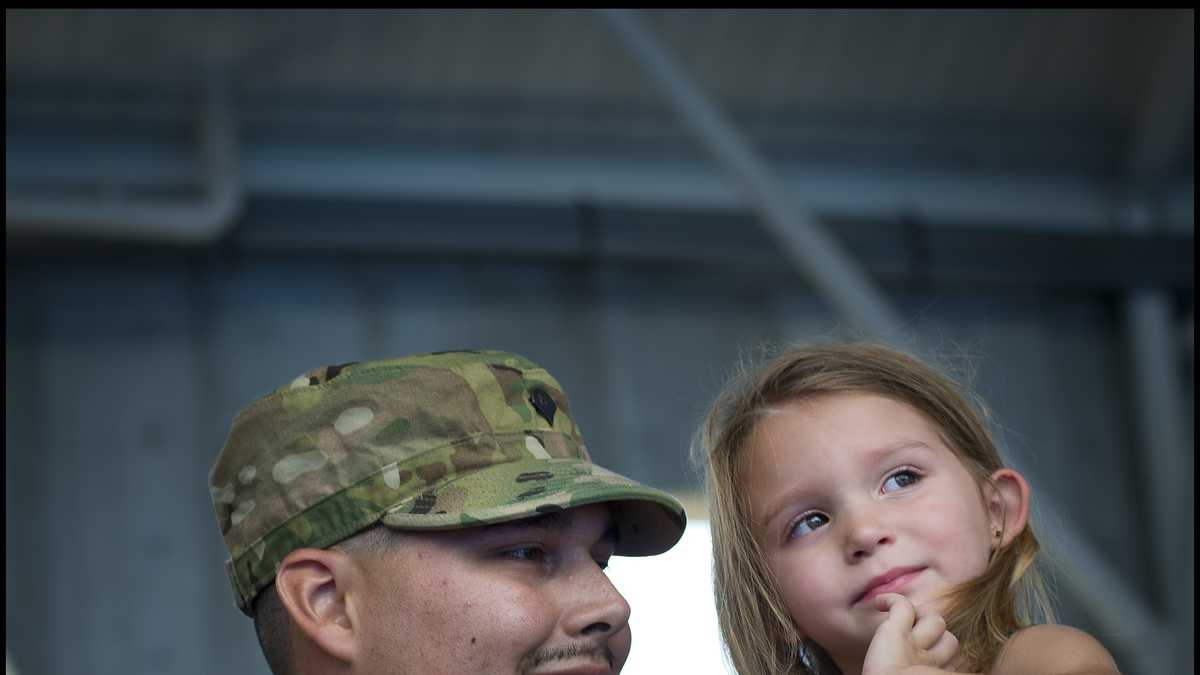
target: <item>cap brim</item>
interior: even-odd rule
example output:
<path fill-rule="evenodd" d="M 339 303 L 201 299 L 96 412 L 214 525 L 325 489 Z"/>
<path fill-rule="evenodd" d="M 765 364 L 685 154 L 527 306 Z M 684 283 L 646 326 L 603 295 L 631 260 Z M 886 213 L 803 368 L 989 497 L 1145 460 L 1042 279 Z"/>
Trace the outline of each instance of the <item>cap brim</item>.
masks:
<path fill-rule="evenodd" d="M 492 466 L 435 483 L 419 495 L 405 500 L 388 509 L 380 520 L 386 525 L 401 530 L 447 530 L 517 520 L 594 503 L 611 503 L 618 534 L 615 554 L 625 556 L 655 555 L 670 549 L 682 536 L 686 523 L 686 515 L 681 504 L 666 492 L 646 486 L 580 459 L 526 459 Z"/>

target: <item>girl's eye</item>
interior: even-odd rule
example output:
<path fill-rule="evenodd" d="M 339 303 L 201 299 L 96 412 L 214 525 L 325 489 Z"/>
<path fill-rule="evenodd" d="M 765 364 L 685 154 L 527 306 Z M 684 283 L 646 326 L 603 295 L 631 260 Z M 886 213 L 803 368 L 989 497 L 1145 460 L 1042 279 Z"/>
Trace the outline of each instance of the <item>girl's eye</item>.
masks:
<path fill-rule="evenodd" d="M 920 481 L 921 477 L 915 472 L 909 469 L 904 469 L 894 473 L 888 477 L 883 486 L 883 492 L 886 493 L 907 487 Z"/>
<path fill-rule="evenodd" d="M 829 522 L 829 518 L 824 514 L 817 512 L 812 512 L 802 516 L 793 524 L 789 533 L 789 537 L 794 538 L 801 537 L 811 533 Z"/>

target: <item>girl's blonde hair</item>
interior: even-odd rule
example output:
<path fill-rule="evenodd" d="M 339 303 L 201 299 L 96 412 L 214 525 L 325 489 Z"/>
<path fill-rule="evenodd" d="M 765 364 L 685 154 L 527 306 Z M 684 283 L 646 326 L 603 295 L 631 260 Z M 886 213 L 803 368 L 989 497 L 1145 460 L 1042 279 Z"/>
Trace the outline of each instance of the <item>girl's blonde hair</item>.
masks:
<path fill-rule="evenodd" d="M 721 631 L 733 666 L 742 674 L 808 673 L 822 675 L 839 672 L 819 646 L 801 638 L 757 542 L 748 493 L 741 487 L 747 441 L 758 420 L 770 409 L 783 403 L 835 393 L 857 392 L 881 395 L 908 404 L 927 417 L 976 481 L 981 489 L 1003 464 L 984 422 L 987 416 L 982 406 L 975 407 L 953 380 L 907 354 L 879 345 L 851 343 L 794 347 L 757 369 L 744 369 L 715 401 L 692 451 L 705 464 L 714 554 L 714 592 Z M 948 628 L 959 640 L 962 665 L 973 673 L 988 670 L 1008 637 L 1023 625 L 1053 620 L 1045 584 L 1033 564 L 1039 547 L 1030 525 L 1007 545 L 994 552 L 983 575 L 952 590 L 946 616 Z"/>

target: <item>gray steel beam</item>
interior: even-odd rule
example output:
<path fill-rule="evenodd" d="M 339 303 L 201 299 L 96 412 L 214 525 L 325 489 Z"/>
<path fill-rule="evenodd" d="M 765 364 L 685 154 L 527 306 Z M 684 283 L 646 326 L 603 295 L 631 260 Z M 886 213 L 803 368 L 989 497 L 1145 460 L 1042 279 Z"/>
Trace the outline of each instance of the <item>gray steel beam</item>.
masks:
<path fill-rule="evenodd" d="M 1154 673 L 1179 672 L 1169 667 L 1169 637 L 1164 634 L 1164 627 L 1149 604 L 1130 589 L 1121 576 L 1092 545 L 1062 518 L 1063 512 L 1052 494 L 1035 494 L 1036 513 L 1032 523 L 1042 545 L 1054 586 L 1066 590 L 1102 629 L 1100 640 L 1134 661 L 1135 673 L 1149 675 Z M 1029 471 L 1030 466 L 1017 462 L 1013 465 L 1035 486 L 1040 483 L 1037 475 Z"/>
<path fill-rule="evenodd" d="M 1152 586 L 1166 611 L 1162 621 L 1165 662 L 1160 672 L 1187 672 L 1194 668 L 1194 523 L 1192 478 L 1194 474 L 1194 446 L 1187 443 L 1185 412 L 1182 351 L 1174 325 L 1171 297 L 1163 287 L 1144 285 L 1127 290 L 1122 303 L 1125 337 L 1133 373 L 1133 400 L 1140 440 L 1135 453 L 1145 468 L 1143 472 L 1152 547 L 1147 556 L 1154 570 Z"/>
<path fill-rule="evenodd" d="M 589 155 L 637 161 L 694 156 L 695 142 L 674 111 L 650 101 L 614 103 L 602 98 L 540 97 L 513 92 L 478 95 L 463 91 L 432 98 L 417 94 L 257 89 L 247 82 L 238 88 L 238 120 L 248 143 L 261 136 L 319 144 L 352 143 L 367 148 L 398 146 L 417 154 L 441 149 L 485 150 L 493 154 L 522 153 Z M 789 108 L 784 115 L 770 106 L 731 107 L 727 115 L 775 167 L 795 157 L 823 166 L 909 165 L 918 161 L 947 164 L 959 171 L 973 173 L 993 167 L 1007 172 L 1107 176 L 1123 164 L 1126 138 L 1118 130 L 1085 115 L 1054 115 L 1037 123 L 979 119 L 928 112 L 919 116 L 898 116 L 888 110 L 822 111 Z M 63 139 L 90 131 L 136 133 L 141 140 L 176 133 L 193 119 L 191 101 L 177 86 L 118 86 L 58 77 L 25 84 L 6 82 L 6 134 L 9 141 L 21 137 Z"/>
<path fill-rule="evenodd" d="M 1185 672 L 1194 667 L 1193 654 L 1186 653 L 1191 648 L 1194 622 L 1194 515 L 1191 500 L 1194 471 L 1194 448 L 1187 445 L 1181 377 L 1183 364 L 1173 325 L 1170 299 L 1165 291 L 1157 288 L 1139 288 L 1127 292 L 1123 304 L 1126 336 L 1134 377 L 1133 395 L 1141 441 L 1136 453 L 1145 467 L 1144 472 L 1152 548 L 1148 553 L 1154 571 L 1152 585 L 1166 610 L 1162 630 L 1166 661 L 1158 672 Z"/>
<path fill-rule="evenodd" d="M 708 100 L 679 64 L 662 48 L 632 10 L 600 10 L 610 25 L 664 93 L 686 124 L 721 165 L 726 168 L 746 195 L 751 206 L 762 215 L 766 227 L 785 249 L 796 266 L 841 315 L 859 330 L 885 340 L 907 342 L 904 323 L 885 297 L 860 267 L 826 231 L 803 205 L 794 200 L 759 155 L 716 105 Z"/>
<path fill-rule="evenodd" d="M 204 198 L 198 201 L 127 199 L 118 194 L 97 198 L 82 198 L 68 194 L 52 196 L 33 196 L 14 190 L 6 190 L 6 229 L 7 233 L 37 235 L 81 235 L 106 238 L 148 240 L 180 244 L 209 242 L 218 238 L 233 225 L 243 206 L 243 193 L 237 158 L 237 136 L 228 83 L 219 72 L 214 72 L 206 79 L 201 111 L 200 153 L 204 180 Z"/>
<path fill-rule="evenodd" d="M 790 282 L 794 274 L 786 255 L 746 212 L 707 209 L 619 208 L 586 199 L 556 203 L 468 199 L 299 197 L 290 193 L 284 196 L 253 198 L 227 244 L 244 251 L 326 250 L 332 253 L 376 253 L 395 256 L 427 256 L 450 260 L 476 258 L 576 261 L 590 259 L 609 265 L 670 265 L 737 275 L 749 282 Z M 892 216 L 875 219 L 828 217 L 827 221 L 853 256 L 879 282 L 907 289 L 999 288 L 1107 294 L 1149 284 L 1189 294 L 1194 282 L 1193 236 L 1177 233 L 1134 234 L 1114 231 L 1040 231 L 999 224 L 961 223 L 937 224 Z M 9 256 L 50 253 L 43 240 L 9 234 Z M 591 213 L 589 228 L 577 218 L 580 205 Z M 60 238 L 53 243 L 61 249 L 68 243 Z"/>
<path fill-rule="evenodd" d="M 247 142 L 239 147 L 240 171 L 248 197 L 389 200 L 401 199 L 522 203 L 565 206 L 584 197 L 598 207 L 743 211 L 746 203 L 722 172 L 706 163 L 683 159 L 629 160 L 578 154 L 422 152 L 400 146 L 364 146 L 345 143 L 315 143 L 310 139 L 298 138 L 282 143 Z M 883 168 L 843 167 L 790 161 L 779 165 L 777 176 L 786 191 L 818 213 L 867 220 L 889 219 L 908 214 L 935 225 L 1002 224 L 1009 227 L 1067 231 L 1096 230 L 1112 220 L 1112 195 L 1104 184 L 1076 175 L 976 171 L 969 173 L 917 166 Z M 69 149 L 19 137 L 8 137 L 6 147 L 6 181 L 10 198 L 32 187 L 54 191 L 72 185 L 100 184 L 114 180 L 132 189 L 169 190 L 188 187 L 200 178 L 193 163 L 171 149 L 131 139 L 103 142 L 75 141 Z"/>
<path fill-rule="evenodd" d="M 1175 329 L 1171 298 L 1164 288 L 1147 285 L 1128 290 L 1122 302 L 1125 336 L 1133 372 L 1133 399 L 1141 439 L 1137 454 L 1143 464 L 1152 549 L 1149 553 L 1154 582 L 1152 586 L 1166 613 L 1162 620 L 1164 662 L 1159 672 L 1194 672 L 1194 488 L 1194 446 L 1187 443 L 1183 372 L 1179 335 Z M 1157 67 L 1140 104 L 1140 110 L 1130 137 L 1128 171 L 1131 200 L 1121 224 L 1129 232 L 1147 234 L 1162 226 L 1170 180 L 1194 144 L 1194 21 L 1177 22 L 1159 50 Z"/>

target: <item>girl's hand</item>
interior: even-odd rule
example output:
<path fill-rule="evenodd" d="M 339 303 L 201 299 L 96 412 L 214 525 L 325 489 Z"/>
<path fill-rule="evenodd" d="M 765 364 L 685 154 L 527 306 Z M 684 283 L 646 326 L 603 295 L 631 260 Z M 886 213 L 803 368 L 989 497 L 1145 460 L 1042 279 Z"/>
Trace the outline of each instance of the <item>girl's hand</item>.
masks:
<path fill-rule="evenodd" d="M 915 609 L 907 598 L 898 594 L 882 594 L 873 599 L 877 610 L 888 612 L 888 616 L 876 631 L 868 648 L 863 667 L 862 675 L 897 675 L 907 672 L 919 672 L 929 668 L 940 668 L 948 663 L 956 655 L 959 645 L 956 637 L 946 630 L 945 620 L 928 604 Z"/>

